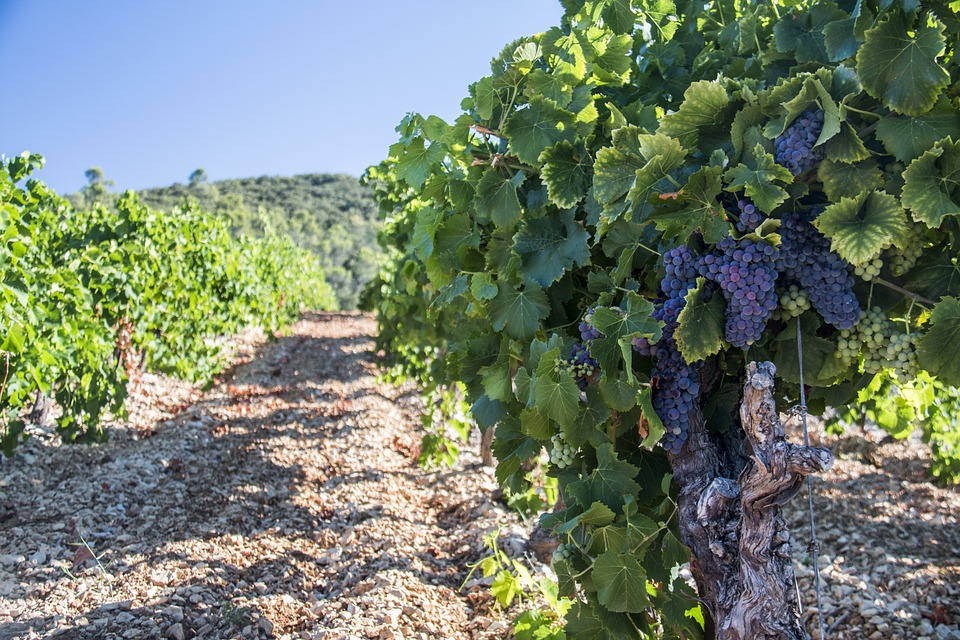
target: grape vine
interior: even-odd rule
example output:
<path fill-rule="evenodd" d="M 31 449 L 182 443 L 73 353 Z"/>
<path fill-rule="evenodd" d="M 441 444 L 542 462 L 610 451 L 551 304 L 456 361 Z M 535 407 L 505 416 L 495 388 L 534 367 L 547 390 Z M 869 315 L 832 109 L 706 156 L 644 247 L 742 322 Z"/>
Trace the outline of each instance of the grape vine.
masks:
<path fill-rule="evenodd" d="M 924 390 L 960 385 L 960 275 L 960 188 L 952 177 L 960 164 L 956 52 L 960 19 L 946 2 L 793 3 L 571 0 L 560 26 L 508 45 L 493 61 L 491 74 L 472 84 L 455 122 L 409 114 L 386 160 L 366 173 L 387 222 L 381 240 L 391 261 L 367 295 L 382 324 L 379 344 L 400 368 L 430 385 L 462 384 L 475 421 L 482 430 L 493 430 L 499 482 L 512 488 L 524 482 L 525 466 L 549 450 L 565 506 L 540 520 L 579 551 L 553 558 L 561 593 L 576 598 L 566 617 L 567 638 L 698 637 L 715 611 L 708 593 L 695 594 L 674 572 L 687 559 L 670 482 L 692 456 L 690 442 L 722 448 L 739 434 L 738 393 L 749 360 L 770 359 L 777 367 L 779 396 L 796 403 L 801 373 L 796 344 L 801 333 L 809 407 L 817 412 L 863 406 L 902 437 L 910 407 L 940 454 L 951 451 L 940 408 Z M 567 447 L 576 452 L 574 465 L 565 464 Z"/>

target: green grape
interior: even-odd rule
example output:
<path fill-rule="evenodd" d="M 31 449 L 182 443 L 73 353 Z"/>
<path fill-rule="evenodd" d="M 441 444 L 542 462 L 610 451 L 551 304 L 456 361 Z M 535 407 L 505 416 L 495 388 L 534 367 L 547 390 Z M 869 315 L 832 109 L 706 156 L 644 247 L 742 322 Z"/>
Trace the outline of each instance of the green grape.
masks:
<path fill-rule="evenodd" d="M 863 265 L 856 267 L 853 274 L 865 281 L 870 281 L 879 275 L 883 264 L 882 258 L 877 257 Z"/>
<path fill-rule="evenodd" d="M 560 544 L 554 552 L 552 562 L 555 563 L 559 561 L 571 561 L 575 556 L 576 550 L 577 550 L 575 546 L 571 544 Z"/>
<path fill-rule="evenodd" d="M 807 293 L 797 285 L 792 285 L 779 297 L 779 317 L 785 319 L 796 317 L 812 307 L 811 306 Z"/>
<path fill-rule="evenodd" d="M 914 267 L 917 261 L 922 254 L 927 243 L 923 225 L 916 223 L 912 223 L 903 237 L 902 246 L 895 246 L 890 249 L 889 265 L 891 274 L 895 276 L 901 276 Z"/>
<path fill-rule="evenodd" d="M 556 434 L 551 438 L 552 447 L 550 453 L 550 462 L 558 468 L 563 469 L 572 465 L 575 454 L 576 453 L 571 445 L 564 440 L 561 434 Z"/>

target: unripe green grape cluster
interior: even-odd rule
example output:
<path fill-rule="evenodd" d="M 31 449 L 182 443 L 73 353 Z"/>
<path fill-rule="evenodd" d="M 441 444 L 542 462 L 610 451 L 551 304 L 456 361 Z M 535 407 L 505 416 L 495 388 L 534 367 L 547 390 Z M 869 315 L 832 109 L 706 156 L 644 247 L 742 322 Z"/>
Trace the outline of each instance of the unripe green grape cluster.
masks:
<path fill-rule="evenodd" d="M 571 561 L 575 557 L 576 547 L 571 544 L 560 544 L 554 552 L 553 557 L 553 562 L 562 561 Z"/>
<path fill-rule="evenodd" d="M 877 257 L 861 266 L 857 266 L 854 271 L 854 275 L 865 281 L 870 281 L 879 275 L 883 265 L 883 262 L 881 258 Z"/>
<path fill-rule="evenodd" d="M 779 316 L 784 319 L 788 319 L 796 317 L 811 308 L 811 305 L 807 293 L 797 285 L 792 285 L 779 297 Z"/>
<path fill-rule="evenodd" d="M 886 368 L 892 369 L 897 379 L 901 382 L 906 382 L 915 378 L 919 370 L 919 366 L 915 344 L 919 334 L 915 333 L 896 333 L 891 336 L 885 351 Z"/>
<path fill-rule="evenodd" d="M 857 363 L 859 355 L 863 353 L 863 372 L 873 374 L 885 369 L 892 371 L 897 380 L 904 381 L 915 377 L 919 367 L 914 343 L 919 334 L 899 331 L 894 323 L 890 321 L 878 306 L 863 312 L 860 320 L 853 329 L 840 332 L 836 354 L 846 365 Z"/>
<path fill-rule="evenodd" d="M 559 469 L 563 469 L 572 465 L 575 453 L 574 449 L 569 443 L 564 440 L 561 434 L 556 434 L 551 438 L 552 447 L 550 453 L 550 462 Z"/>
<path fill-rule="evenodd" d="M 914 267 L 917 261 L 922 254 L 926 245 L 926 240 L 923 226 L 917 223 L 912 223 L 902 240 L 902 247 L 896 245 L 890 249 L 889 262 L 891 275 L 901 276 Z"/>
<path fill-rule="evenodd" d="M 864 372 L 869 373 L 877 373 L 886 365 L 883 357 L 889 337 L 894 332 L 892 324 L 879 307 L 874 307 L 863 314 L 860 321 L 855 327 L 864 357 Z"/>

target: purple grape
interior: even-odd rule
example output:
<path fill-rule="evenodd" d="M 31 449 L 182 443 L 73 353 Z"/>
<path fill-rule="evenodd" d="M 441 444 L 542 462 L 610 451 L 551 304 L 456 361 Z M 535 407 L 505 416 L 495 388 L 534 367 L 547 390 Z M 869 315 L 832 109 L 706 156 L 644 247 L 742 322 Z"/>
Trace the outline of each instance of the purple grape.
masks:
<path fill-rule="evenodd" d="M 775 162 L 787 168 L 795 177 L 817 167 L 823 159 L 823 150 L 813 148 L 823 128 L 824 120 L 824 110 L 806 110 L 798 116 L 788 128 L 779 136 L 775 140 Z"/>
<path fill-rule="evenodd" d="M 567 363 L 568 370 L 573 377 L 579 389 L 582 391 L 586 389 L 588 383 L 595 381 L 600 369 L 598 362 L 591 356 L 588 345 L 573 344 L 570 357 Z"/>
<path fill-rule="evenodd" d="M 738 201 L 739 215 L 738 219 L 735 225 L 739 232 L 748 233 L 756 230 L 765 219 L 763 213 L 759 210 L 748 200 L 742 199 Z"/>
<path fill-rule="evenodd" d="M 592 319 L 595 309 L 590 309 L 585 316 L 584 321 L 579 324 L 578 329 L 580 332 L 582 341 L 586 343 L 604 337 L 603 334 L 592 325 Z"/>
<path fill-rule="evenodd" d="M 850 330 L 860 318 L 861 309 L 853 289 L 854 284 L 853 267 L 831 250 L 829 240 L 811 224 L 820 211 L 815 210 L 808 213 L 790 212 L 783 216 L 780 230 L 781 240 L 780 255 L 777 261 L 777 268 L 789 282 L 797 284 L 807 292 L 811 304 L 828 323 L 842 330 Z"/>
<path fill-rule="evenodd" d="M 725 336 L 728 342 L 745 350 L 761 337 L 767 321 L 778 305 L 778 297 L 775 292 L 774 284 L 778 274 L 775 263 L 778 253 L 777 249 L 768 243 L 745 240 L 738 241 L 726 236 L 717 246 L 718 253 L 705 255 L 699 262 L 699 274 L 719 285 L 727 301 Z"/>

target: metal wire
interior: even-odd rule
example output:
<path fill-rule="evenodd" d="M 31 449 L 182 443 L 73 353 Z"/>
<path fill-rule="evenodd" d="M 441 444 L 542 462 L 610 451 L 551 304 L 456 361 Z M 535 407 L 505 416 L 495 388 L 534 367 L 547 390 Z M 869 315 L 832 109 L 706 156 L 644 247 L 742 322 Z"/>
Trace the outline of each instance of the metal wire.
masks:
<path fill-rule="evenodd" d="M 811 540 L 807 551 L 813 555 L 814 580 L 817 605 L 817 614 L 821 640 L 826 640 L 821 595 L 819 564 L 819 544 L 816 531 L 815 516 L 813 501 L 812 474 L 806 477 L 811 530 Z M 800 388 L 800 408 L 805 446 L 809 447 L 809 439 L 807 423 L 807 411 L 803 373 L 803 354 L 800 318 L 798 315 L 797 320 L 797 340 Z"/>

